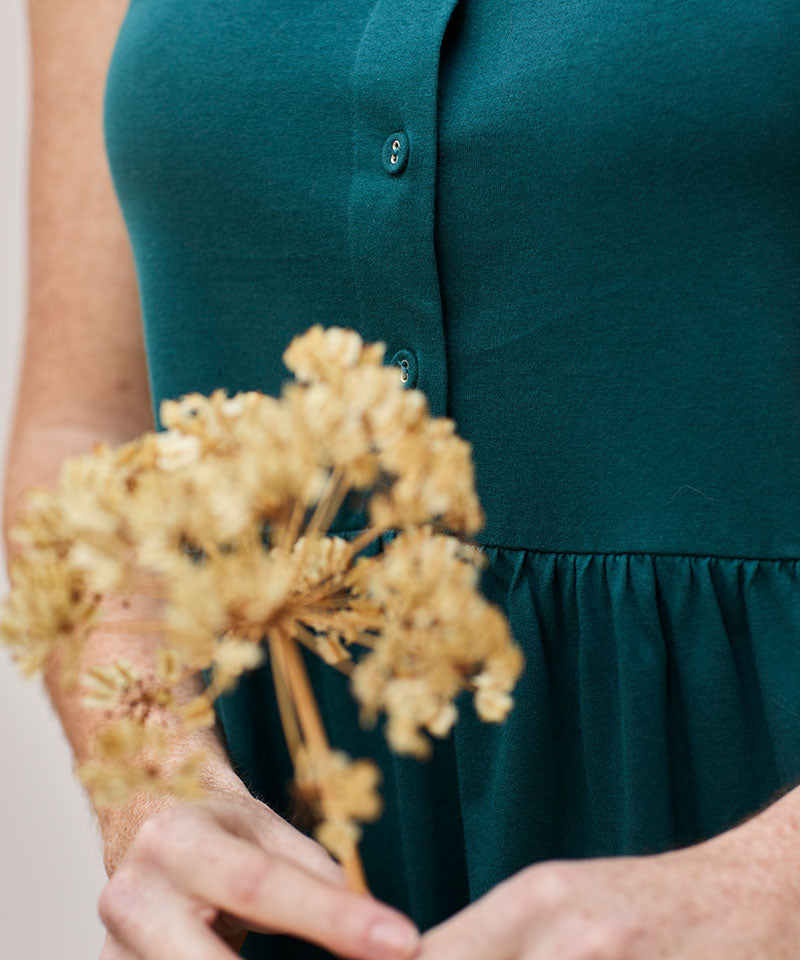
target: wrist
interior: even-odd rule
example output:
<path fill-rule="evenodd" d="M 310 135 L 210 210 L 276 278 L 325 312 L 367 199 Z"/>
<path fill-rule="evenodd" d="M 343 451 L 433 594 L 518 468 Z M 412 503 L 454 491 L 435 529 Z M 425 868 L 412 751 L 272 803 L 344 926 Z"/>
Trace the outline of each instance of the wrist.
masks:
<path fill-rule="evenodd" d="M 109 877 L 113 874 L 145 820 L 164 809 L 188 801 L 171 794 L 139 789 L 125 803 L 108 807 L 94 807 L 102 842 L 104 866 Z M 220 758 L 212 753 L 203 769 L 201 781 L 207 796 L 232 796 L 253 799 L 246 786 L 233 770 L 226 758 Z"/>

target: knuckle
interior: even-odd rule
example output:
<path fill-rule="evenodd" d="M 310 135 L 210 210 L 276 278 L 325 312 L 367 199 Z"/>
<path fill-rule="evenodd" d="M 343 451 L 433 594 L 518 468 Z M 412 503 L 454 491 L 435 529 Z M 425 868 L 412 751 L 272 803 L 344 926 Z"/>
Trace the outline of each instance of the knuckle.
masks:
<path fill-rule="evenodd" d="M 188 804 L 163 809 L 147 818 L 140 826 L 132 844 L 133 854 L 155 861 L 162 862 L 175 854 L 177 847 L 185 836 L 196 824 L 199 813 Z"/>
<path fill-rule="evenodd" d="M 136 872 L 129 867 L 121 866 L 102 889 L 97 901 L 97 907 L 100 918 L 108 929 L 119 928 L 136 908 L 139 897 L 139 884 Z"/>
<path fill-rule="evenodd" d="M 550 909 L 555 908 L 571 899 L 574 890 L 568 865 L 557 861 L 550 861 L 530 868 L 526 871 L 525 880 L 520 891 L 520 895 L 528 905 L 533 904 Z"/>
<path fill-rule="evenodd" d="M 137 852 L 151 855 L 157 855 L 162 851 L 170 836 L 173 829 L 172 824 L 172 819 L 166 815 L 165 811 L 161 811 L 145 820 L 139 828 L 132 844 Z"/>

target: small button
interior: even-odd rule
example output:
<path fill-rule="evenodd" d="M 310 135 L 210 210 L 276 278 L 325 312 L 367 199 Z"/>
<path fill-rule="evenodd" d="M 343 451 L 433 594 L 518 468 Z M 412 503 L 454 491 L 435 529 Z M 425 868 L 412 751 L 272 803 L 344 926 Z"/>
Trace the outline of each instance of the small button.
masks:
<path fill-rule="evenodd" d="M 400 349 L 392 358 L 391 363 L 399 366 L 400 370 L 400 378 L 403 386 L 410 389 L 416 386 L 418 374 L 418 364 L 416 355 L 410 349 Z"/>
<path fill-rule="evenodd" d="M 382 153 L 382 161 L 384 166 L 389 173 L 395 175 L 400 173 L 405 169 L 408 159 L 410 149 L 408 136 L 402 132 L 396 132 L 387 137 L 384 143 Z"/>

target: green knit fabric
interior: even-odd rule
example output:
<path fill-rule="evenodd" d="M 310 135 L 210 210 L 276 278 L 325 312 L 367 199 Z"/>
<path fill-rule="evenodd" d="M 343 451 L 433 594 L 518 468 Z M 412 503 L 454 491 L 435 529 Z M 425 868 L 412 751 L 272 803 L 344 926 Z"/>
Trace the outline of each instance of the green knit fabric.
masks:
<path fill-rule="evenodd" d="M 277 394 L 288 375 L 280 356 L 293 335 L 314 323 L 346 325 L 410 361 L 409 388 L 424 391 L 434 416 L 449 416 L 473 447 L 477 488 L 488 522 L 477 538 L 489 556 L 480 589 L 505 612 L 528 661 L 506 724 L 483 724 L 465 698 L 455 730 L 425 763 L 389 754 L 379 729 L 362 731 L 344 676 L 307 657 L 333 745 L 381 762 L 386 815 L 366 830 L 363 851 L 371 889 L 428 929 L 525 865 L 544 859 L 652 853 L 696 842 L 732 827 L 800 780 L 800 6 L 796 0 L 506 0 L 132 0 L 108 69 L 104 123 L 110 166 L 136 258 L 155 422 L 161 399 L 220 387 Z M 255 794 L 283 813 L 290 769 L 266 666 L 217 703 L 233 764 Z M 327 956 L 296 939 L 250 935 L 241 956 L 276 960 Z M 351 537 L 365 522 L 357 504 L 345 504 L 332 530 Z"/>

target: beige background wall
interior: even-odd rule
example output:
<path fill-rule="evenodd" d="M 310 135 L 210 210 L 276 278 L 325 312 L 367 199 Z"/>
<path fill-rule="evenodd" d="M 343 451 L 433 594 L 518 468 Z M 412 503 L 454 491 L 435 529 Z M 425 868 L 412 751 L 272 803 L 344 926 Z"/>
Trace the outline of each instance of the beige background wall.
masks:
<path fill-rule="evenodd" d="M 71 753 L 39 679 L 22 680 L 4 648 L 0 648 L 0 957 L 16 960 L 98 960 L 105 932 L 97 915 L 96 900 L 106 880 L 97 833 L 84 795 L 71 772 Z M 26 152 L 28 123 L 28 58 L 24 0 L 0 0 L 0 291 L 0 446 L 5 455 L 18 367 L 24 311 Z M 4 558 L 0 552 L 0 589 L 4 597 L 8 588 Z"/>

